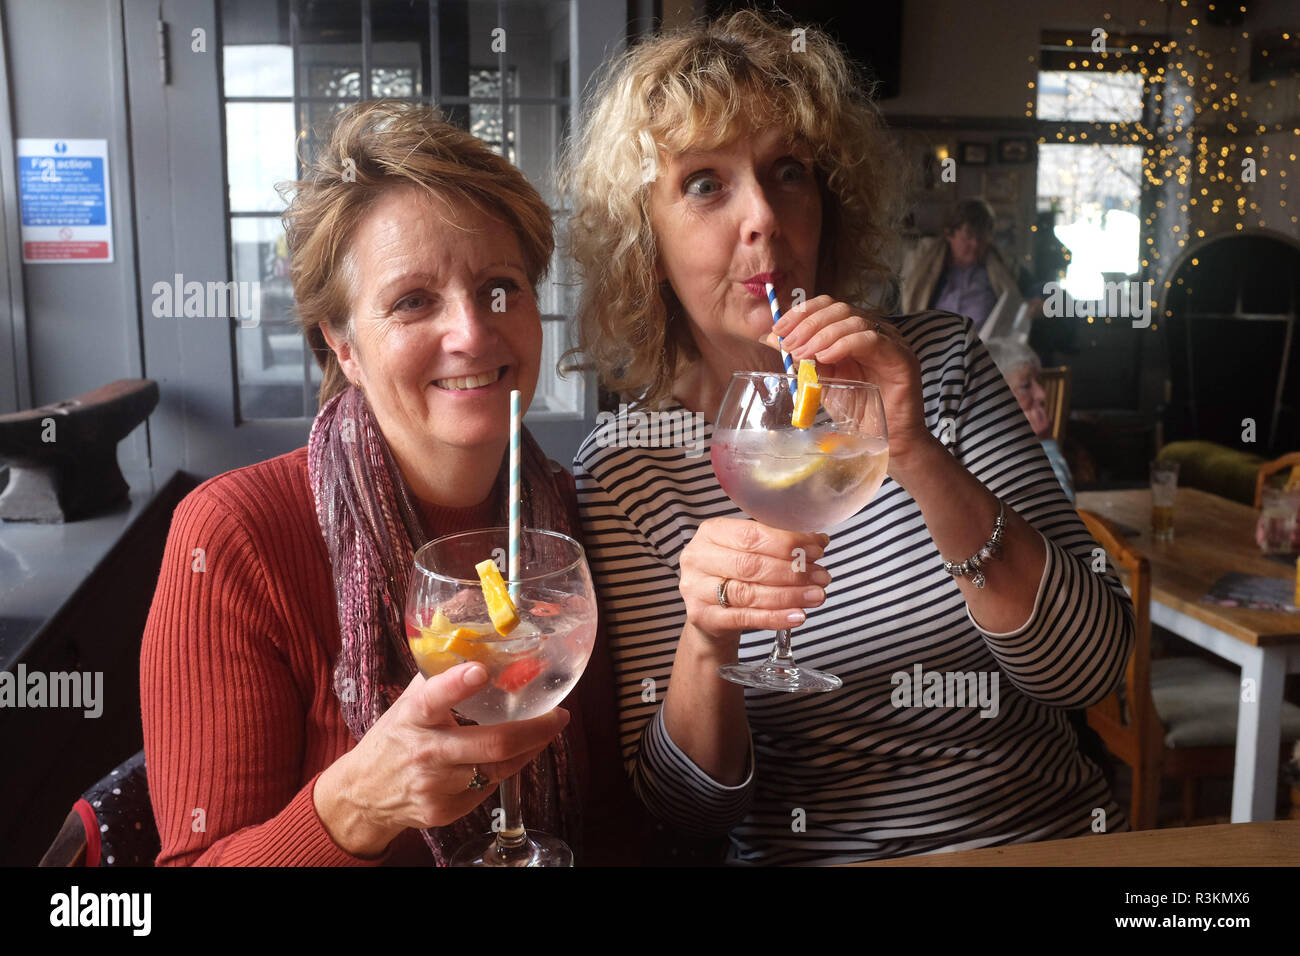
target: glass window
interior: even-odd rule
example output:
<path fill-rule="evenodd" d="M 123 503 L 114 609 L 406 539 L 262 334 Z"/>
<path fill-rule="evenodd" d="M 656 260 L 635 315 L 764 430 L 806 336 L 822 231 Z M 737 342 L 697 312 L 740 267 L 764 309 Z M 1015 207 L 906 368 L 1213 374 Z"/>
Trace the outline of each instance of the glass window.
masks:
<path fill-rule="evenodd" d="M 224 92 L 227 97 L 252 96 L 265 97 L 269 96 L 290 98 L 293 94 L 292 48 L 287 45 L 263 44 L 229 45 L 225 46 L 224 81 Z"/>
<path fill-rule="evenodd" d="M 291 101 L 281 102 L 227 102 L 226 107 L 227 174 L 229 185 L 229 207 L 232 212 L 278 212 L 285 206 L 275 189 L 275 183 L 297 179 L 297 166 L 292 150 L 266 145 L 292 142 L 296 129 Z"/>
<path fill-rule="evenodd" d="M 1143 101 L 1143 76 L 1137 73 L 1084 71 L 1040 71 L 1037 84 L 1037 113 L 1040 120 L 1126 123 L 1139 121 L 1142 115 Z"/>
<path fill-rule="evenodd" d="M 235 339 L 239 408 L 242 419 L 315 416 L 320 373 L 296 325 L 284 237 L 278 217 L 284 205 L 273 186 L 299 177 L 302 162 L 312 161 L 337 112 L 365 98 L 392 97 L 438 105 L 447 120 L 473 133 L 520 168 L 553 207 L 557 205 L 553 167 L 571 110 L 569 80 L 572 0 L 505 0 L 496 3 L 452 0 L 372 0 L 368 3 L 318 0 L 221 0 L 232 279 L 261 283 L 259 323 L 240 322 Z M 555 368 L 565 350 L 574 297 L 564 260 L 557 254 L 551 273 L 538 289 L 539 307 L 544 316 L 542 374 L 531 413 L 582 416 L 584 380 L 578 372 L 561 379 Z"/>
<path fill-rule="evenodd" d="M 295 318 L 289 271 L 288 248 L 278 217 L 244 216 L 231 219 L 232 278 L 237 282 L 259 282 L 261 304 L 255 322 L 240 322 L 236 331 L 238 390 L 243 418 L 294 418 L 314 415 L 316 406 L 314 395 L 321 379 L 320 370 L 303 345 L 303 337 Z"/>
<path fill-rule="evenodd" d="M 1140 272 L 1140 217 L 1142 147 L 1137 146 L 1062 144 L 1044 144 L 1039 147 L 1037 191 L 1039 211 L 1054 212 L 1054 234 L 1070 252 L 1070 260 L 1062 286 L 1074 299 L 1097 300 L 1105 295 L 1104 283 L 1107 273 L 1128 277 Z"/>
<path fill-rule="evenodd" d="M 1090 63 L 1087 47 L 1063 45 L 1044 45 L 1036 86 L 1038 119 L 1043 122 L 1044 138 L 1039 141 L 1037 175 L 1037 210 L 1051 215 L 1055 237 L 1069 253 L 1069 263 L 1062 285 L 1071 297 L 1092 301 L 1108 297 L 1106 282 L 1120 283 L 1142 272 L 1143 147 L 1133 144 L 1148 106 L 1149 90 L 1143 75 L 1116 55 Z"/>

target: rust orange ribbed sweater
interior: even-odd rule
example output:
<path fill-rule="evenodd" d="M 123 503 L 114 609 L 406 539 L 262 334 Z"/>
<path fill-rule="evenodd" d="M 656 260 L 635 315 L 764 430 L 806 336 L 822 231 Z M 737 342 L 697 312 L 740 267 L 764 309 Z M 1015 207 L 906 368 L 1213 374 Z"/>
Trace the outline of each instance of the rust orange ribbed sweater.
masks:
<path fill-rule="evenodd" d="M 160 865 L 431 865 L 432 857 L 416 829 L 404 830 L 378 860 L 354 857 L 333 843 L 315 811 L 312 794 L 317 776 L 355 743 L 343 719 L 330 683 L 340 641 L 330 564 L 315 513 L 305 448 L 204 482 L 180 503 L 173 517 L 160 577 L 144 635 L 141 660 L 141 698 L 149 787 L 161 840 Z M 565 704 L 573 715 L 574 766 L 590 824 L 608 800 L 629 807 L 614 731 L 613 687 L 602 632 L 587 673 Z M 471 509 L 425 509 L 426 525 L 441 534 L 493 524 L 491 502 Z M 589 826 L 584 828 L 591 862 L 613 862 L 597 843 L 606 842 Z"/>

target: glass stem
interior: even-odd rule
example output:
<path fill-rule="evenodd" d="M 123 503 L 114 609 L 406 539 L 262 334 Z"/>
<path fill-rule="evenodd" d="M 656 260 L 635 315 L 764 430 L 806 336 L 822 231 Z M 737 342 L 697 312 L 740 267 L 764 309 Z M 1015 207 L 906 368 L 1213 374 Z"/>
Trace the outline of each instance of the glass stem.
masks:
<path fill-rule="evenodd" d="M 790 629 L 782 629 L 776 632 L 776 638 L 769 659 L 770 663 L 780 666 L 791 667 L 796 665 L 790 647 Z"/>
<path fill-rule="evenodd" d="M 500 783 L 499 792 L 503 820 L 496 838 L 496 847 L 499 853 L 515 849 L 523 845 L 528 837 L 522 821 L 520 795 L 520 775 L 516 774 Z"/>

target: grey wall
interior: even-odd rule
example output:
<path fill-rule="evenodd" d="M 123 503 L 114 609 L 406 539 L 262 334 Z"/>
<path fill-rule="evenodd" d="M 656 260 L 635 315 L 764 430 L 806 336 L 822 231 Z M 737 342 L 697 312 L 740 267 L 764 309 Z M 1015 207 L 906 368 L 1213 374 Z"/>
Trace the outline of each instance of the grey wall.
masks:
<path fill-rule="evenodd" d="M 74 396 L 121 378 L 143 376 L 138 299 L 135 276 L 133 211 L 120 3 L 115 0 L 3 0 L 14 138 L 92 138 L 108 140 L 115 262 L 108 264 L 24 265 L 20 271 L 25 309 L 33 404 L 40 405 Z M 119 460 L 124 464 L 148 459 L 143 425 L 119 446 Z M 17 220 L 19 210 L 5 206 L 6 220 Z"/>

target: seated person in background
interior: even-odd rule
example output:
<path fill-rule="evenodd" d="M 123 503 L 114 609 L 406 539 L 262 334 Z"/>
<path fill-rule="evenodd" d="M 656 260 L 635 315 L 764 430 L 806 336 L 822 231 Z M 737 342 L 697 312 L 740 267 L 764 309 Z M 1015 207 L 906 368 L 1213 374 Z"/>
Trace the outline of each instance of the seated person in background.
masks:
<path fill-rule="evenodd" d="M 1046 395 L 1041 382 L 1041 363 L 1037 355 L 1026 346 L 1008 339 L 999 339 L 985 343 L 991 356 L 1010 387 L 1035 434 L 1039 439 L 1060 484 L 1071 502 L 1075 504 L 1076 498 L 1070 469 L 1058 444 L 1051 436 L 1052 423 L 1046 407 Z"/>
<path fill-rule="evenodd" d="M 1003 294 L 1010 290 L 1018 292 L 1017 281 L 991 242 L 994 229 L 994 212 L 983 199 L 972 199 L 957 203 L 946 219 L 943 236 L 922 238 L 903 265 L 901 312 L 910 313 L 934 309 L 969 316 L 977 330 L 981 328 Z"/>

